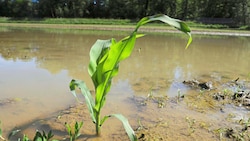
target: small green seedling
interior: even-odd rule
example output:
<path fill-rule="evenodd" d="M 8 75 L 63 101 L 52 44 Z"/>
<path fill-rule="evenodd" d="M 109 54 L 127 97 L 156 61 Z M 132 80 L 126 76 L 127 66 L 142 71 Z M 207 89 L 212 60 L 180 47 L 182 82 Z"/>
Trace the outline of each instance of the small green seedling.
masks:
<path fill-rule="evenodd" d="M 66 128 L 69 136 L 70 136 L 70 141 L 75 141 L 81 134 L 80 135 L 80 130 L 83 125 L 83 122 L 78 123 L 77 121 L 74 126 L 74 128 L 73 128 L 67 123 L 65 123 Z"/>
<path fill-rule="evenodd" d="M 131 34 L 131 35 L 124 38 L 117 42 L 115 39 L 103 40 L 97 40 L 95 44 L 92 47 L 90 51 L 90 61 L 88 69 L 89 74 L 92 79 L 95 89 L 95 100 L 92 96 L 89 90 L 86 85 L 83 81 L 73 79 L 70 83 L 70 90 L 76 98 L 77 96 L 75 91 L 76 87 L 80 88 L 81 92 L 85 98 L 87 106 L 94 124 L 96 125 L 96 134 L 100 135 L 101 127 L 106 120 L 111 117 L 116 117 L 122 122 L 125 129 L 128 135 L 130 140 L 133 141 L 137 140 L 137 138 L 127 119 L 123 115 L 119 114 L 112 114 L 101 117 L 101 110 L 105 104 L 106 100 L 107 93 L 108 93 L 111 87 L 112 78 L 118 74 L 119 67 L 119 63 L 123 60 L 129 57 L 132 52 L 137 38 L 144 36 L 143 34 L 139 34 L 137 33 L 140 26 L 144 25 L 150 22 L 157 21 L 161 21 L 168 24 L 185 33 L 190 36 L 186 47 L 187 48 L 192 41 L 191 33 L 190 32 L 190 28 L 183 22 L 177 19 L 174 19 L 162 14 L 151 16 L 142 18 L 137 24 L 135 30 Z"/>
<path fill-rule="evenodd" d="M 24 134 L 22 140 L 23 141 L 30 141 L 27 135 Z M 19 141 L 21 141 L 20 137 L 18 140 Z"/>
<path fill-rule="evenodd" d="M 0 140 L 6 141 L 5 140 L 5 139 L 2 135 L 2 134 L 1 121 L 0 122 Z"/>
<path fill-rule="evenodd" d="M 38 131 L 37 130 L 34 138 L 33 141 L 48 141 L 52 140 L 53 141 L 58 141 L 51 138 L 55 135 L 53 135 L 51 129 L 46 136 L 46 133 L 44 131 L 41 133 Z"/>
<path fill-rule="evenodd" d="M 42 133 L 37 130 L 35 135 L 33 139 L 33 141 L 59 141 L 51 138 L 54 136 L 54 134 L 53 136 L 51 129 L 47 135 L 46 134 L 44 131 Z M 22 130 L 15 130 L 11 132 L 8 137 L 9 140 L 14 136 Z M 23 139 L 19 138 L 18 137 L 17 141 L 31 141 L 28 136 L 24 134 L 22 138 Z"/>

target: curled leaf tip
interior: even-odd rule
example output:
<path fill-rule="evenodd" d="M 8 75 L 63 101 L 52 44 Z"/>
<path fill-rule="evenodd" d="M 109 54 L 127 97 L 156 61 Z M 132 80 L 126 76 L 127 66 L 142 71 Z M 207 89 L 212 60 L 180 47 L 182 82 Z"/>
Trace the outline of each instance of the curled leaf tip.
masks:
<path fill-rule="evenodd" d="M 69 85 L 71 91 L 74 91 L 75 89 L 75 81 L 76 80 L 72 79 Z"/>
<path fill-rule="evenodd" d="M 192 37 L 190 32 L 187 32 L 187 33 L 189 36 L 188 42 L 185 48 L 186 50 L 192 42 Z"/>

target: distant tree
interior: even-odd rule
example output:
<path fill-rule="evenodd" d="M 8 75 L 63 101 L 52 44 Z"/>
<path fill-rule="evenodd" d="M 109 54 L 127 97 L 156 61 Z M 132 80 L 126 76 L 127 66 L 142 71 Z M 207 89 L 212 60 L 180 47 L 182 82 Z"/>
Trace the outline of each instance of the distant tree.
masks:
<path fill-rule="evenodd" d="M 30 17 L 32 10 L 32 5 L 30 0 L 14 0 L 16 1 L 12 1 L 11 12 L 12 10 L 12 16 L 15 17 Z"/>
<path fill-rule="evenodd" d="M 86 15 L 86 13 L 89 13 L 85 10 L 87 10 L 87 7 L 89 3 L 89 1 L 85 0 L 86 1 L 80 0 L 67 0 L 65 3 L 64 9 L 64 13 L 66 14 L 63 14 L 67 17 L 82 17 Z"/>
<path fill-rule="evenodd" d="M 1 1 L 0 2 L 0 16 L 4 16 L 11 17 L 13 16 L 12 9 L 12 1 L 10 0 L 3 0 Z"/>
<path fill-rule="evenodd" d="M 229 18 L 233 17 L 234 13 L 232 12 L 234 12 L 234 8 L 235 8 L 237 4 L 236 0 L 215 0 L 217 1 L 212 0 L 208 0 L 206 3 L 205 8 L 203 15 L 206 17 L 221 18 Z"/>
<path fill-rule="evenodd" d="M 236 3 L 233 13 L 234 13 L 234 16 L 241 26 L 242 25 L 246 25 L 250 26 L 250 0 L 236 0 L 235 4 Z"/>
<path fill-rule="evenodd" d="M 139 19 L 142 17 L 159 13 L 170 15 L 171 17 L 178 18 L 184 20 L 198 20 L 201 18 L 216 18 L 233 19 L 238 26 L 246 25 L 250 25 L 250 0 L 0 0 L 0 16 L 15 17 L 32 17 L 37 18 L 49 17 L 56 18 L 60 17 L 71 18 L 87 17 L 94 18 L 108 18 L 131 19 Z"/>
<path fill-rule="evenodd" d="M 138 0 L 138 7 L 137 11 L 139 16 L 141 17 L 148 16 L 149 4 L 150 0 Z"/>
<path fill-rule="evenodd" d="M 146 15 L 152 15 L 156 13 L 163 13 L 169 15 L 173 16 L 171 17 L 176 17 L 177 15 L 177 0 L 146 0 L 144 4 L 145 9 L 144 13 L 146 13 Z"/>
<path fill-rule="evenodd" d="M 126 14 L 128 11 L 126 5 L 126 1 L 128 0 L 109 0 L 108 8 L 109 6 L 108 14 L 111 19 L 111 17 L 114 18 L 119 18 L 123 19 L 126 18 Z"/>
<path fill-rule="evenodd" d="M 56 17 L 56 6 L 57 4 L 55 0 L 39 0 L 38 13 L 40 17 L 54 17 L 52 18 Z"/>

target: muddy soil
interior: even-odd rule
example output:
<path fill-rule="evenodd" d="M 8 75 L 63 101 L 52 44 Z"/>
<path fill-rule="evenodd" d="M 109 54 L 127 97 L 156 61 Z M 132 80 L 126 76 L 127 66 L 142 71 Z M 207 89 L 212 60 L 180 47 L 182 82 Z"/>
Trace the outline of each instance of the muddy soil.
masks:
<path fill-rule="evenodd" d="M 103 114 L 113 113 L 118 111 L 127 117 L 138 138 L 142 141 L 161 140 L 175 141 L 176 140 L 183 140 L 187 141 L 200 140 L 212 141 L 219 140 L 230 140 L 235 141 L 250 140 L 250 118 L 249 105 L 243 103 L 244 99 L 248 100 L 250 86 L 250 82 L 237 79 L 225 83 L 217 82 L 209 82 L 209 87 L 204 88 L 199 85 L 207 82 L 199 82 L 199 80 L 187 80 L 185 83 L 190 86 L 190 94 L 185 94 L 179 93 L 179 95 L 174 97 L 161 96 L 157 96 L 150 92 L 147 97 L 140 96 L 128 97 L 124 100 L 124 103 L 119 103 L 110 101 L 104 106 L 109 108 L 103 108 Z M 23 125 L 14 129 L 21 129 L 21 132 L 11 138 L 11 140 L 16 140 L 25 134 L 31 137 L 33 137 L 36 130 L 48 132 L 50 130 L 52 130 L 55 139 L 62 140 L 69 140 L 69 137 L 66 132 L 65 123 L 69 124 L 73 127 L 75 122 L 85 121 L 81 130 L 81 135 L 78 140 L 86 140 L 90 141 L 109 140 L 120 141 L 129 140 L 120 122 L 115 119 L 110 119 L 105 122 L 102 128 L 102 132 L 100 137 L 95 136 L 95 127 L 90 118 L 86 105 L 83 103 L 78 103 L 64 110 L 57 112 L 51 117 L 43 118 Z M 138 83 L 133 86 L 137 87 Z"/>

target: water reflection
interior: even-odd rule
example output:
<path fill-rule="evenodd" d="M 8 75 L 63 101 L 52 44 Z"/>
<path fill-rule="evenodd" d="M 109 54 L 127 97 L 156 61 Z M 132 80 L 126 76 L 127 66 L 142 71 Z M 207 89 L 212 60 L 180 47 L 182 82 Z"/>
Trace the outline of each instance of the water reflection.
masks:
<path fill-rule="evenodd" d="M 115 33 L 105 32 L 98 34 L 83 31 L 79 33 L 46 32 L 41 30 L 8 30 L 0 33 L 0 77 L 1 75 L 0 86 L 1 92 L 0 99 L 13 98 L 19 98 L 14 108 L 10 106 L 1 110 L 0 119 L 4 122 L 13 120 L 12 128 L 17 123 L 13 117 L 13 113 L 18 113 L 20 123 L 29 119 L 43 115 L 66 106 L 74 101 L 68 89 L 68 83 L 73 78 L 85 80 L 90 88 L 93 89 L 90 79 L 87 72 L 87 67 L 89 60 L 89 52 L 90 48 L 97 39 L 108 39 L 114 36 L 119 39 L 124 34 L 118 35 Z M 193 36 L 193 42 L 187 51 L 184 49 L 188 38 L 184 35 L 162 34 L 151 34 L 137 40 L 135 50 L 130 58 L 121 63 L 120 68 L 120 72 L 114 81 L 114 86 L 111 91 L 111 95 L 123 95 L 126 93 L 145 96 L 150 92 L 161 95 L 175 96 L 179 88 L 184 93 L 187 89 L 182 83 L 183 80 L 191 79 L 195 78 L 200 79 L 214 79 L 226 81 L 239 77 L 246 79 L 250 69 L 249 59 L 250 53 L 250 42 L 249 37 L 235 37 Z"/>

